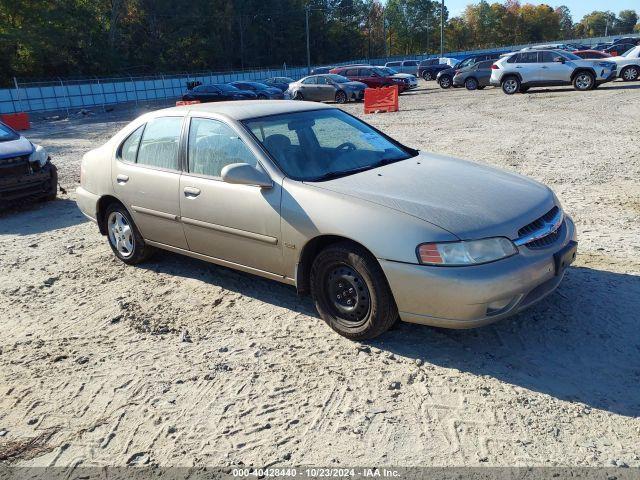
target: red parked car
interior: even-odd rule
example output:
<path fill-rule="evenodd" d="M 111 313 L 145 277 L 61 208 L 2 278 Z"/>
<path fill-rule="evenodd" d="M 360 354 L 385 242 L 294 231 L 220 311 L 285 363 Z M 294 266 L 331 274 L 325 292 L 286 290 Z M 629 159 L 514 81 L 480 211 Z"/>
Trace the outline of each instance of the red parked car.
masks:
<path fill-rule="evenodd" d="M 370 88 L 377 88 L 398 85 L 400 94 L 401 93 L 408 89 L 408 85 L 400 84 L 393 80 L 393 78 L 385 74 L 384 72 L 373 66 L 342 66 L 331 69 L 330 73 L 337 74 L 347 77 L 349 80 L 361 82 L 365 84 Z"/>
<path fill-rule="evenodd" d="M 584 59 L 600 59 L 609 58 L 613 56 L 608 53 L 602 51 L 592 50 L 581 50 L 579 51 L 574 51 L 573 53 L 578 56 Z"/>

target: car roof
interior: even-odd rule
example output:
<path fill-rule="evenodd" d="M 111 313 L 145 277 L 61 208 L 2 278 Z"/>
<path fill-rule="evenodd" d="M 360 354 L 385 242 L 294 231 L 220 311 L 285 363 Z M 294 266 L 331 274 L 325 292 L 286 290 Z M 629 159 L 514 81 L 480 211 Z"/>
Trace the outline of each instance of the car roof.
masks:
<path fill-rule="evenodd" d="M 218 114 L 238 121 L 265 116 L 323 109 L 336 109 L 333 106 L 320 103 L 290 100 L 243 100 L 237 101 L 206 103 L 167 108 L 152 112 L 152 117 L 164 116 L 178 113 L 205 114 Z"/>

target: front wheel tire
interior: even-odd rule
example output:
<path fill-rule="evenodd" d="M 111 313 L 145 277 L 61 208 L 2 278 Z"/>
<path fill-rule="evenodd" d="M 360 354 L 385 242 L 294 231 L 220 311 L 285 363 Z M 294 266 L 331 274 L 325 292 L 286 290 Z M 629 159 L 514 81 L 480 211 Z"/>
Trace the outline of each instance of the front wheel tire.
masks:
<path fill-rule="evenodd" d="M 343 242 L 327 247 L 317 256 L 312 266 L 310 279 L 311 293 L 320 317 L 335 331 L 344 337 L 354 340 L 364 340 L 373 338 L 387 331 L 398 319 L 397 307 L 383 271 L 373 256 L 357 245 L 347 242 Z"/>
<path fill-rule="evenodd" d="M 625 82 L 638 80 L 639 77 L 640 79 L 640 70 L 638 67 L 634 66 L 629 66 L 624 69 L 621 73 L 621 77 Z"/>
<path fill-rule="evenodd" d="M 335 99 L 336 103 L 341 104 L 342 104 L 346 103 L 348 99 L 346 93 L 343 91 L 337 91 L 335 95 Z"/>
<path fill-rule="evenodd" d="M 574 77 L 573 84 L 575 90 L 580 91 L 584 91 L 593 90 L 595 83 L 595 78 L 593 74 L 589 72 L 580 72 Z"/>
<path fill-rule="evenodd" d="M 440 87 L 443 89 L 448 89 L 451 87 L 452 79 L 448 76 L 444 76 L 440 78 L 439 83 Z"/>
<path fill-rule="evenodd" d="M 146 260 L 153 252 L 152 247 L 148 246 L 145 242 L 128 212 L 120 203 L 113 203 L 107 207 L 105 214 L 107 237 L 111 248 L 117 258 L 127 264 L 132 265 L 140 263 Z"/>

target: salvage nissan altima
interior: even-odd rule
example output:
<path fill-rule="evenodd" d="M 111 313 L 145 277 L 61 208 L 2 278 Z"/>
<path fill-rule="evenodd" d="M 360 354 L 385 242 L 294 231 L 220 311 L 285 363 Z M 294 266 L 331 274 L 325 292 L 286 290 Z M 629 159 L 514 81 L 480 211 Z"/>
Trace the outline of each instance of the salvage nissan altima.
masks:
<path fill-rule="evenodd" d="M 169 108 L 138 117 L 104 145 L 84 155 L 77 198 L 80 209 L 96 223 L 117 257 L 128 265 L 144 261 L 157 247 L 297 286 L 299 293 L 310 293 L 321 317 L 338 333 L 352 339 L 368 339 L 384 333 L 397 320 L 450 328 L 478 327 L 520 312 L 554 291 L 577 254 L 575 226 L 550 188 L 522 176 L 462 160 L 421 152 L 402 144 L 342 110 L 323 104 L 294 101 L 240 101 Z"/>

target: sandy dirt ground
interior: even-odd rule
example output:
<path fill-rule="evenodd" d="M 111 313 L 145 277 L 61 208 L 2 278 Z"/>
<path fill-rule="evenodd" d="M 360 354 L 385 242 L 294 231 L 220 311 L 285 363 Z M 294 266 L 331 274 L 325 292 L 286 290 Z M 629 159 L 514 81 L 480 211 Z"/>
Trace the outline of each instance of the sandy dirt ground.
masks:
<path fill-rule="evenodd" d="M 132 110 L 37 122 L 27 135 L 48 148 L 60 171 L 61 183 L 70 193 L 52 202 L 0 215 L 0 459 L 21 465 L 311 465 L 326 466 L 385 465 L 404 466 L 499 465 L 640 466 L 640 84 L 615 83 L 587 93 L 557 88 L 509 97 L 492 88 L 482 92 L 444 91 L 422 82 L 420 90 L 401 96 L 399 113 L 366 116 L 366 120 L 412 147 L 474 160 L 528 175 L 553 187 L 579 228 L 580 255 L 557 292 L 524 314 L 478 330 L 451 331 L 401 323 L 382 338 L 366 343 L 353 343 L 336 335 L 319 319 L 309 298 L 298 297 L 293 288 L 170 253 L 160 253 L 144 265 L 129 268 L 115 259 L 99 230 L 79 213 L 74 201 L 82 154 L 106 140 L 141 111 Z M 362 116 L 362 104 L 346 105 L 345 110 Z"/>

